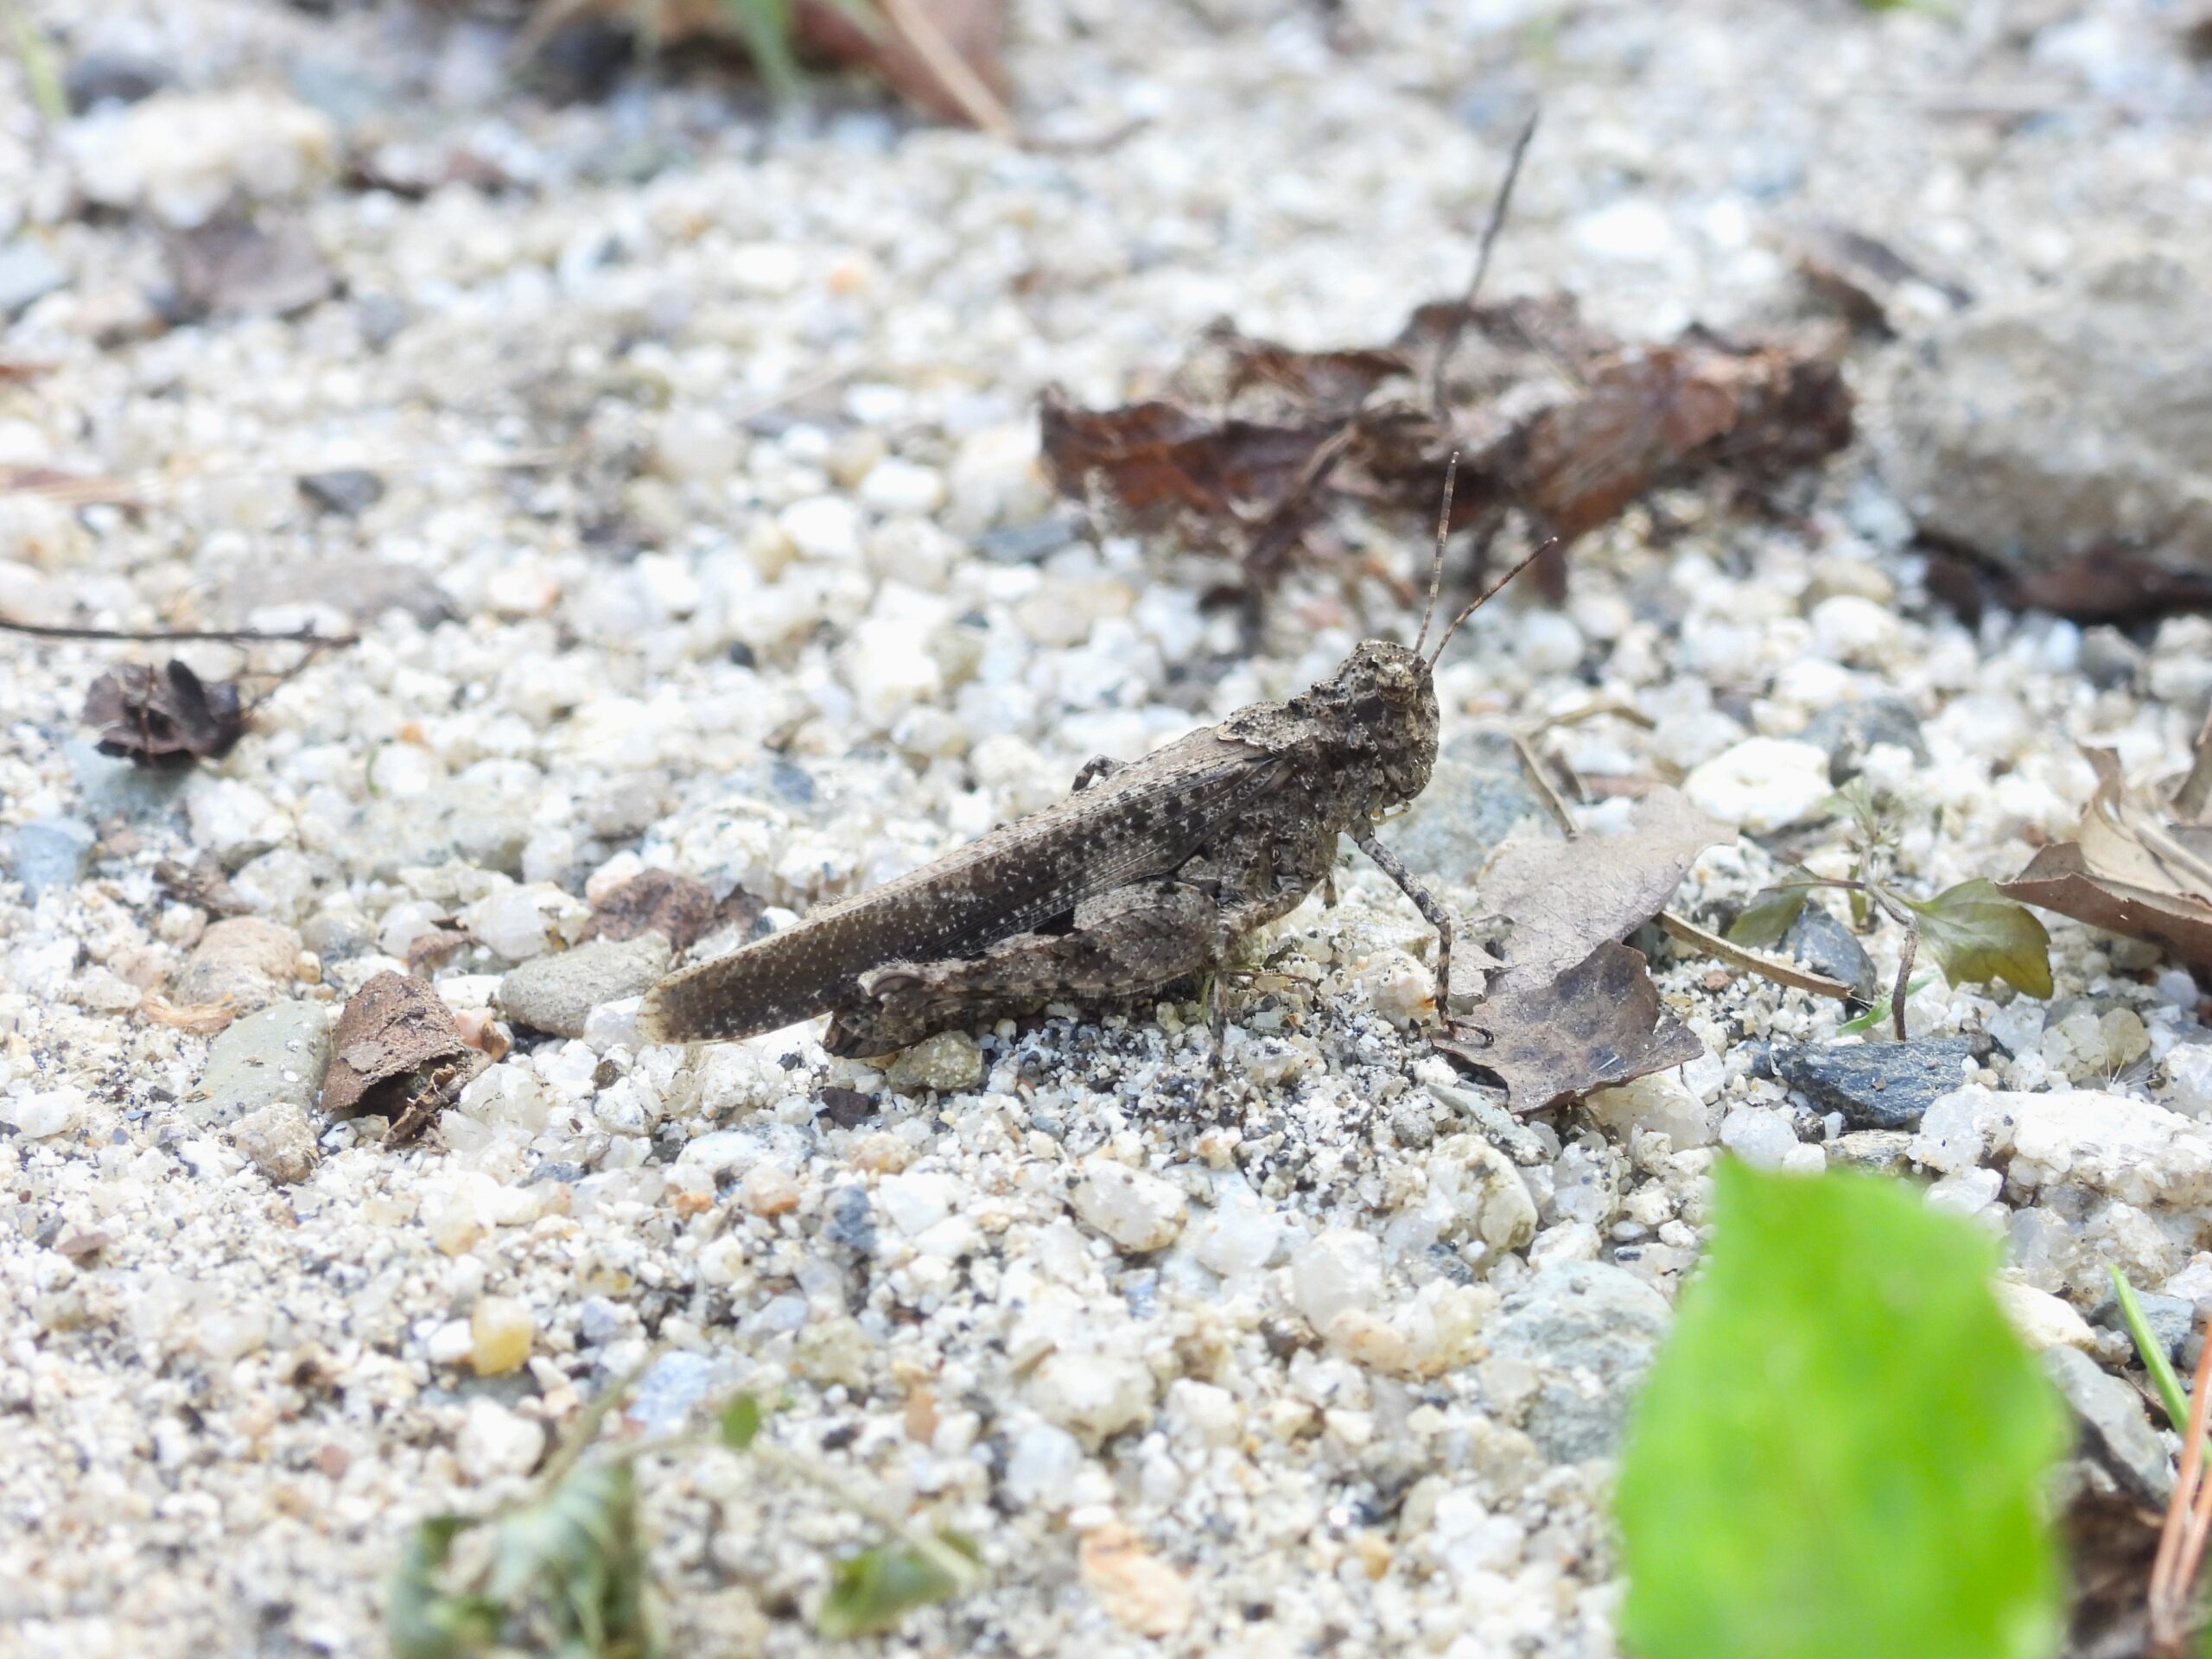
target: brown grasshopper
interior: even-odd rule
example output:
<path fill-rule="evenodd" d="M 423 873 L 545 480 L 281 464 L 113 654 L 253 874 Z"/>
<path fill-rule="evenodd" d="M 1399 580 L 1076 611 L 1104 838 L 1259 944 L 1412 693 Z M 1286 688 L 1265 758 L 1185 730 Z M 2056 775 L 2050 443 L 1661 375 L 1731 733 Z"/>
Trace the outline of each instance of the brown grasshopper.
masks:
<path fill-rule="evenodd" d="M 1194 975 L 1215 974 L 1210 1008 L 1218 1045 L 1223 1014 L 1217 972 L 1244 935 L 1293 910 L 1333 868 L 1339 836 L 1347 836 L 1394 880 L 1437 931 L 1436 1001 L 1446 1016 L 1452 928 L 1450 916 L 1373 834 L 1377 817 L 1421 794 L 1437 757 L 1439 713 L 1432 672 L 1459 624 L 1530 562 L 1525 559 L 1459 613 L 1428 657 L 1421 654 L 1436 601 L 1452 484 L 1448 472 L 1427 606 L 1414 647 L 1374 639 L 1360 643 L 1332 676 L 1286 702 L 1255 704 L 1129 764 L 1095 758 L 1079 772 L 1070 798 L 1000 829 L 918 870 L 810 914 L 798 925 L 662 980 L 645 998 L 639 1022 L 649 1042 L 740 1039 L 829 1013 L 825 1046 L 834 1054 L 868 1057 L 899 1049 L 938 1032 L 1034 1014 L 1052 1001 L 1128 1001 Z"/>

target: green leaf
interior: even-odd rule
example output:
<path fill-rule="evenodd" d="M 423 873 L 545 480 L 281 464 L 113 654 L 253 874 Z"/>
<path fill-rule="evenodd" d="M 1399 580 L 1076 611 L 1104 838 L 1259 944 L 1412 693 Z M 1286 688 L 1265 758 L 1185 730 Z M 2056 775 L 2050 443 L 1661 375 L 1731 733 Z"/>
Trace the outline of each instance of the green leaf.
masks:
<path fill-rule="evenodd" d="M 427 1518 L 410 1530 L 389 1585 L 386 1630 L 394 1659 L 461 1659 L 486 1651 L 499 1634 L 501 1621 L 499 1610 L 479 1596 L 442 1592 L 438 1582 L 457 1535 L 478 1523 L 461 1516 L 443 1514 Z"/>
<path fill-rule="evenodd" d="M 1752 949 L 1765 949 L 1780 943 L 1802 912 L 1809 896 L 1807 887 L 1768 887 L 1757 893 L 1728 929 L 1726 936 L 1729 942 Z"/>
<path fill-rule="evenodd" d="M 1840 1023 L 1837 1027 L 1839 1034 L 1859 1034 L 1887 1024 L 1891 1020 L 1892 998 L 1889 994 L 1884 994 L 1859 1015 Z M 1908 984 L 1907 995 L 1911 995 L 1930 982 L 1934 976 L 1915 976 Z"/>
<path fill-rule="evenodd" d="M 740 1394 L 734 1398 L 722 1408 L 719 1421 L 720 1438 L 725 1446 L 742 1452 L 752 1444 L 762 1424 L 762 1413 L 758 1401 L 749 1394 Z"/>
<path fill-rule="evenodd" d="M 2116 1265 L 2108 1268 L 2122 1316 L 2141 1361 L 2157 1389 L 2175 1431 L 2185 1433 L 2189 1412 L 2189 1398 L 2171 1365 L 2164 1345 L 2151 1329 L 2132 1284 Z"/>
<path fill-rule="evenodd" d="M 838 1639 L 886 1632 L 894 1628 L 908 1611 L 947 1599 L 961 1587 L 948 1572 L 909 1546 L 899 1545 L 865 1551 L 835 1565 L 829 1589 L 817 1616 L 817 1628 L 823 1637 Z M 980 1559 L 973 1541 L 957 1534 L 949 1532 L 939 1535 L 944 1543 L 971 1560 Z"/>
<path fill-rule="evenodd" d="M 648 1577 L 632 1470 L 626 1461 L 582 1463 L 546 1495 L 484 1522 L 440 1515 L 411 1532 L 393 1578 L 386 1626 L 395 1659 L 475 1659 L 512 1647 L 563 1655 L 564 1659 L 652 1659 L 658 1652 L 648 1599 Z M 490 1559 L 461 1584 L 446 1584 L 454 1541 L 460 1533 L 480 1523 L 492 1529 Z"/>
<path fill-rule="evenodd" d="M 1878 1653 L 1924 1659 L 2040 1659 L 2056 1651 L 2060 1632 L 2060 1574 L 2039 1500 L 2042 1478 L 2069 1441 L 2066 1414 L 1990 1293 L 1996 1247 L 1967 1221 L 1931 1211 L 1904 1185 L 1840 1172 L 1810 1179 L 1753 1172 L 1729 1160 L 1715 1169 L 1714 1234 L 1703 1277 L 1685 1289 L 1675 1333 L 1645 1382 L 1618 1484 L 1617 1502 L 1629 1587 L 1622 1645 L 1644 1659 L 1861 1659 Z"/>
<path fill-rule="evenodd" d="M 2042 924 L 2025 906 L 2003 896 L 1988 879 L 1978 879 L 1956 885 L 1926 901 L 1906 901 L 1919 918 L 1922 936 L 1951 985 L 2003 980 L 2029 995 L 2047 1000 L 2054 990 L 2049 961 L 2049 935 Z"/>
<path fill-rule="evenodd" d="M 772 94 L 781 102 L 795 98 L 804 84 L 793 46 L 794 22 L 791 0 L 721 0 L 722 10 Z"/>

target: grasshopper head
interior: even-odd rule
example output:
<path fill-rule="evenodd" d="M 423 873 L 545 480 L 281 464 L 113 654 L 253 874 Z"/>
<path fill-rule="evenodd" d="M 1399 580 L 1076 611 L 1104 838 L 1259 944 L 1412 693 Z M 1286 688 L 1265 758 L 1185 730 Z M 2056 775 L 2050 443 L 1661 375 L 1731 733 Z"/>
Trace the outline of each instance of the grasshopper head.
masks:
<path fill-rule="evenodd" d="M 1373 779 L 1372 798 L 1365 805 L 1377 811 L 1415 798 L 1427 785 L 1438 749 L 1439 711 L 1430 666 L 1414 650 L 1392 642 L 1370 639 L 1358 645 L 1326 685 L 1343 722 L 1342 741 L 1358 764 L 1345 773 L 1363 772 Z"/>

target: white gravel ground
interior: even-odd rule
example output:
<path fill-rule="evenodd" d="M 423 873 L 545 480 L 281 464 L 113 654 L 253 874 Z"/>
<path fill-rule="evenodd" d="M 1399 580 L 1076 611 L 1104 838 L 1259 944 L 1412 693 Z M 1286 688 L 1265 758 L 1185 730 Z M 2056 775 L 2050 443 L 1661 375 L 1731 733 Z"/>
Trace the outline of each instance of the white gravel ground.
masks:
<path fill-rule="evenodd" d="M 1209 1096 L 1193 1011 L 945 1039 L 881 1072 L 825 1058 L 805 1029 L 697 1053 L 639 1047 L 619 1001 L 575 1039 L 519 1043 L 423 1144 L 302 1121 L 324 1011 L 449 917 L 476 938 L 438 970 L 456 1009 L 482 1010 L 506 969 L 575 939 L 591 897 L 642 867 L 672 868 L 791 912 L 882 878 L 1059 794 L 1090 755 L 1125 755 L 1325 671 L 1362 632 L 1406 625 L 1383 584 L 1301 574 L 1251 660 L 1190 569 L 1133 543 L 1047 532 L 1032 404 L 1048 382 L 1103 402 L 1152 385 L 1216 315 L 1306 345 L 1383 339 L 1414 302 L 1454 289 L 1528 100 L 1545 110 L 1493 289 L 1566 289 L 1631 336 L 1801 316 L 1789 234 L 1823 219 L 1878 235 L 1989 302 L 2145 244 L 2202 257 L 2212 178 L 2208 84 L 2162 8 L 2124 1 L 1868 12 L 1835 0 L 1777 5 L 1020 3 L 1009 65 L 1033 149 L 912 125 L 850 88 L 779 117 L 722 72 L 628 75 L 607 101 L 549 107 L 502 81 L 500 29 L 394 6 L 321 16 L 257 0 L 35 0 L 72 53 L 137 54 L 168 67 L 172 91 L 42 131 L 16 64 L 0 62 L 0 246 L 41 249 L 60 278 L 3 332 L 0 461 L 127 479 L 126 505 L 0 493 L 0 610 L 118 626 L 361 624 L 366 637 L 279 691 L 227 760 L 162 782 L 92 753 L 75 710 L 118 647 L 0 640 L 0 824 L 41 893 L 0 892 L 0 1649 L 29 1656 L 378 1653 L 380 1583 L 411 1520 L 511 1494 L 578 1404 L 665 1342 L 633 1416 L 649 1427 L 741 1382 L 789 1396 L 770 1432 L 911 1494 L 982 1541 L 992 1585 L 885 1644 L 916 1653 L 1607 1655 L 1618 1591 L 1601 1506 L 1621 1398 L 1693 1257 L 1716 1143 L 1792 1167 L 1827 1162 L 1835 1127 L 1751 1065 L 1755 1041 L 1827 1038 L 1838 1008 L 1672 957 L 1660 976 L 1708 1058 L 1490 1145 L 1484 1103 L 1413 1035 L 1427 931 L 1371 870 L 1282 924 L 1233 1034 L 1236 1090 Z M 1812 821 L 1825 755 L 1793 741 L 1825 709 L 1880 696 L 1908 704 L 1929 751 L 1876 747 L 1868 769 L 1904 803 L 1898 868 L 1916 890 L 2016 870 L 2079 816 L 2094 740 L 2145 781 L 2177 767 L 2212 687 L 2212 627 L 2170 620 L 2132 646 L 2038 617 L 1965 626 L 1925 597 L 1906 518 L 1860 446 L 1770 517 L 1676 493 L 1583 544 L 1563 614 L 1506 600 L 1469 628 L 1443 676 L 1447 745 L 1606 703 L 1556 740 L 1586 778 L 1665 778 L 1840 872 L 1843 828 Z M 2056 924 L 2056 1004 L 1923 989 L 1914 1030 L 1995 1038 L 1959 1080 L 2008 1090 L 2097 1090 L 2101 1104 L 1999 1133 L 1976 1096 L 1948 1105 L 1911 1151 L 1947 1202 L 2007 1233 L 2023 1284 L 2094 1311 L 2106 1261 L 2189 1300 L 2212 1300 L 2212 1086 L 2194 988 L 2144 949 Z M 863 1522 L 719 1452 L 647 1473 L 660 1581 L 683 1654 L 812 1653 L 805 1611 Z M 344 286 L 300 315 L 162 326 L 162 238 L 238 196 L 304 216 Z M 210 1039 L 148 1017 L 181 973 L 271 1004 L 209 1086 Z M 1475 909 L 1473 797 L 1433 797 L 1411 822 L 1459 903 Z M 224 925 L 162 894 L 153 866 L 210 854 L 267 926 Z M 1785 861 L 1751 840 L 1701 860 L 1681 906 L 1739 901 Z M 356 518 L 315 510 L 293 476 L 367 467 L 386 486 Z M 1186 1589 L 1116 1567 L 1121 1525 Z M 2123 1351 L 2043 1302 L 2044 1338 Z M 1426 555 L 1410 536 L 1377 544 L 1409 576 Z"/>

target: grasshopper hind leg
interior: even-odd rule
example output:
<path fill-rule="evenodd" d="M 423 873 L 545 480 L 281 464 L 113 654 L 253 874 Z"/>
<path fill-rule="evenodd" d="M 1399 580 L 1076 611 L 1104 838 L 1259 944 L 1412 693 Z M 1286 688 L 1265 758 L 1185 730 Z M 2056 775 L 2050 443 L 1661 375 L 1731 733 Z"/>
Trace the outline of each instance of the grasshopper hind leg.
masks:
<path fill-rule="evenodd" d="M 856 995 L 836 1009 L 823 1042 L 833 1054 L 862 1057 L 887 1053 L 938 1033 L 1036 1013 L 1051 1001 L 1105 1002 L 1132 999 L 1212 967 L 1218 961 L 1220 933 L 1217 907 L 1205 891 L 1185 883 L 1160 880 L 1131 884 L 1084 901 L 1065 933 L 1020 933 L 991 945 L 975 957 L 890 964 L 861 976 Z"/>

